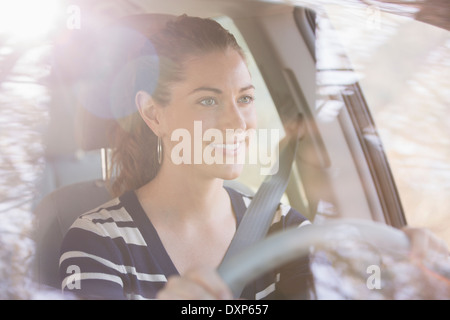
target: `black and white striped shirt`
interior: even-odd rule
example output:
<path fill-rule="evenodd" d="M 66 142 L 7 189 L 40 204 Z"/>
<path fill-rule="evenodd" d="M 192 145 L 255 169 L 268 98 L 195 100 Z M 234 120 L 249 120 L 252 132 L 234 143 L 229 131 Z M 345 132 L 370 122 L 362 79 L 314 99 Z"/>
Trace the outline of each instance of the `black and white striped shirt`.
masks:
<path fill-rule="evenodd" d="M 83 298 L 118 299 L 154 299 L 158 291 L 163 287 L 170 276 L 178 274 L 155 229 L 139 202 L 135 193 L 131 191 L 79 217 L 74 223 L 66 235 L 61 248 L 60 265 L 60 275 L 63 292 L 71 292 Z M 295 268 L 290 267 L 274 271 L 247 285 L 240 297 L 248 299 L 265 299 L 283 298 L 283 286 L 295 283 L 299 286 L 304 286 L 309 272 L 307 257 L 295 262 Z M 281 204 L 280 205 L 270 228 L 269 233 L 291 226 L 309 225 L 309 221 L 291 207 Z M 239 225 L 246 209 L 251 201 L 251 197 L 246 196 L 226 186 Z"/>

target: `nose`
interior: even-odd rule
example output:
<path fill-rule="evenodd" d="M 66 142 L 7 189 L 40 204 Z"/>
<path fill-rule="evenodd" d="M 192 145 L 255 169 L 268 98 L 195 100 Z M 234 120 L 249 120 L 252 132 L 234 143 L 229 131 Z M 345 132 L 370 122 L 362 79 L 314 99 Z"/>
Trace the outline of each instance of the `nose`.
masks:
<path fill-rule="evenodd" d="M 222 118 L 223 120 L 223 127 L 226 129 L 241 130 L 245 130 L 247 129 L 247 125 L 244 113 L 243 112 L 236 102 L 230 102 L 224 110 L 224 113 Z"/>

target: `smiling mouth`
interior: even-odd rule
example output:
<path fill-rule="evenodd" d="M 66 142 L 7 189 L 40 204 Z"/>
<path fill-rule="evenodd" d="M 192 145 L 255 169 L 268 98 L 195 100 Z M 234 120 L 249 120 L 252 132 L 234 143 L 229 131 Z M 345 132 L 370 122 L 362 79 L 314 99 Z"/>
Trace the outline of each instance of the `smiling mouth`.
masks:
<path fill-rule="evenodd" d="M 233 151 L 239 149 L 239 146 L 240 148 L 242 142 L 236 142 L 238 143 L 230 144 L 219 144 L 213 143 L 209 145 L 214 148 L 228 150 Z"/>

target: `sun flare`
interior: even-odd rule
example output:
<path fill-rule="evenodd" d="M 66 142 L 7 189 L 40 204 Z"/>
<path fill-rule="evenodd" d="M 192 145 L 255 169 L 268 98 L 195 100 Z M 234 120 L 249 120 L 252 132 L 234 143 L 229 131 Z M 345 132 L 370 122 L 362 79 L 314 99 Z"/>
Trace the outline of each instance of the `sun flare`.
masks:
<path fill-rule="evenodd" d="M 59 9 L 60 3 L 56 0 L 43 0 L 39 1 L 31 0 L 15 0 L 13 1 L 0 1 L 0 35 L 4 35 L 14 37 L 23 40 L 35 40 L 47 34 L 55 23 Z"/>

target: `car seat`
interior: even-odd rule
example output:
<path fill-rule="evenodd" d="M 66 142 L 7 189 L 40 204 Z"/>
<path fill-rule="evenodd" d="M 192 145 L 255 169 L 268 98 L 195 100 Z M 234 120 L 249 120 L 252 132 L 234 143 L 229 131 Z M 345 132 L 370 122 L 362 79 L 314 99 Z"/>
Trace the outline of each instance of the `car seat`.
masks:
<path fill-rule="evenodd" d="M 34 238 L 35 242 L 35 252 L 33 266 L 35 281 L 40 285 L 56 288 L 60 288 L 59 269 L 60 246 L 66 233 L 78 216 L 109 201 L 112 197 L 107 188 L 105 180 L 94 179 L 86 181 L 79 182 L 60 187 L 43 198 L 34 210 L 35 220 Z M 115 120 L 102 117 L 81 106 L 77 106 L 73 130 L 77 146 L 81 150 L 87 151 L 105 149 L 113 147 L 108 142 L 106 133 L 119 124 Z M 139 30 L 144 27 L 148 31 L 149 22 L 153 32 L 174 17 L 168 15 L 148 14 L 125 18 L 119 22 Z M 248 195 L 253 195 L 252 190 L 236 181 L 230 181 L 225 184 Z M 65 78 L 74 78 L 72 74 Z M 67 62 L 73 64 L 73 59 Z M 73 67 L 69 70 L 78 69 Z M 57 118 L 51 121 L 58 121 Z"/>

